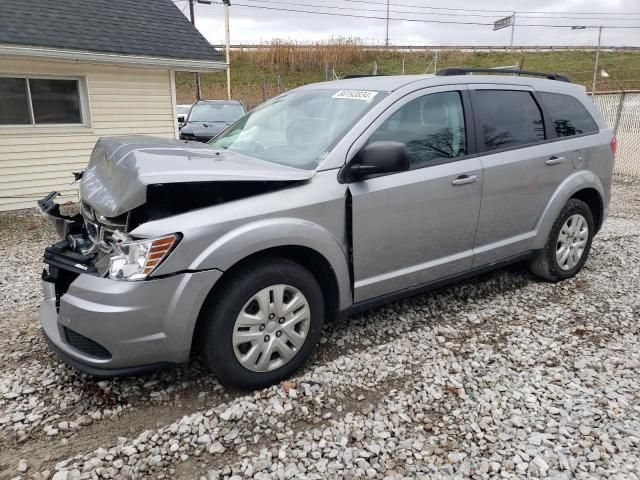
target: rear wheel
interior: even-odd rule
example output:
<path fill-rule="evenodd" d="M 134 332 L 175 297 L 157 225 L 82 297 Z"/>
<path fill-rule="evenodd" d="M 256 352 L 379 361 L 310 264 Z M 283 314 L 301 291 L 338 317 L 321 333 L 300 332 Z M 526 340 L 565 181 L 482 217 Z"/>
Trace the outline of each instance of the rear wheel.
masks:
<path fill-rule="evenodd" d="M 594 224 L 592 212 L 586 203 L 577 199 L 570 199 L 563 208 L 554 224 L 544 249 L 532 263 L 531 268 L 532 272 L 543 279 L 555 282 L 575 276 L 581 269 L 589 254 L 594 233 Z"/>
<path fill-rule="evenodd" d="M 283 258 L 276 258 L 258 262 L 231 274 L 222 287 L 205 307 L 201 320 L 203 324 L 200 330 L 200 352 L 206 366 L 216 373 L 223 384 L 248 389 L 261 388 L 285 379 L 301 366 L 310 355 L 319 339 L 324 316 L 324 301 L 320 287 L 314 276 L 301 265 Z"/>

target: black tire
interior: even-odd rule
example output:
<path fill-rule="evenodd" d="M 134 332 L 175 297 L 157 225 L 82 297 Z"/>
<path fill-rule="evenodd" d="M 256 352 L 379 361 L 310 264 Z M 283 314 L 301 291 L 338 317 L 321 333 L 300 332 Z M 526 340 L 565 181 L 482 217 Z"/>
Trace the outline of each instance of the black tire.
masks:
<path fill-rule="evenodd" d="M 570 278 L 576 275 L 582 268 L 589 254 L 595 230 L 593 215 L 588 205 L 584 202 L 580 200 L 571 198 L 564 206 L 554 223 L 544 248 L 540 253 L 533 261 L 530 266 L 531 271 L 537 276 L 545 280 L 552 282 L 556 282 Z M 560 267 L 556 258 L 556 251 L 559 235 L 563 226 L 568 219 L 575 214 L 581 214 L 585 219 L 588 226 L 588 238 L 582 256 L 576 265 L 569 270 L 565 270 Z"/>
<path fill-rule="evenodd" d="M 203 363 L 217 375 L 222 384 L 248 390 L 262 388 L 279 382 L 287 378 L 303 365 L 312 353 L 320 338 L 322 325 L 324 320 L 324 299 L 320 286 L 315 278 L 306 268 L 288 259 L 277 257 L 257 261 L 240 268 L 223 281 L 223 285 L 207 301 L 202 311 L 196 340 Z M 306 297 L 310 312 L 310 320 L 307 336 L 302 346 L 288 362 L 273 371 L 256 372 L 244 367 L 236 357 L 232 340 L 236 318 L 250 298 L 264 288 L 279 284 L 286 284 L 296 288 Z"/>

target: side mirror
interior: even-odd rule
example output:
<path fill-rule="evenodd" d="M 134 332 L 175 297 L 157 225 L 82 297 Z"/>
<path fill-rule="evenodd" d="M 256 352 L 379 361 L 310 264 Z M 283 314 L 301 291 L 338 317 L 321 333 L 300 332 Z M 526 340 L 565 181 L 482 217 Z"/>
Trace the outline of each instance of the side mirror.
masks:
<path fill-rule="evenodd" d="M 406 171 L 410 169 L 410 160 L 407 148 L 404 143 L 389 141 L 378 141 L 367 145 L 361 150 L 356 155 L 348 165 L 348 173 L 351 180 L 357 180 L 368 175 Z"/>

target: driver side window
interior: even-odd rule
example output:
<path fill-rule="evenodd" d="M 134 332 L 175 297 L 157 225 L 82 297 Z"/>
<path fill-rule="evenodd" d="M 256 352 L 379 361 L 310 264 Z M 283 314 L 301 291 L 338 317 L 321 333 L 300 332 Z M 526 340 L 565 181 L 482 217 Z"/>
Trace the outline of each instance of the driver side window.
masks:
<path fill-rule="evenodd" d="M 429 94 L 415 99 L 402 106 L 388 118 L 384 122 L 369 138 L 368 143 L 379 141 L 392 141 L 404 143 L 407 147 L 410 157 L 411 169 L 422 168 L 444 160 L 465 156 L 467 149 L 464 115 L 460 93 L 456 91 Z"/>

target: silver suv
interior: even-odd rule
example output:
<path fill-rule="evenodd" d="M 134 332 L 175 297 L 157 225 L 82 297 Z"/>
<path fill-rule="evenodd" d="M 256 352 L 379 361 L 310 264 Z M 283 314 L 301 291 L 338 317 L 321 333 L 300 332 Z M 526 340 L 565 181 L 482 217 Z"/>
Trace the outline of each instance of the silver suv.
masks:
<path fill-rule="evenodd" d="M 584 266 L 593 238 L 607 216 L 616 140 L 582 88 L 557 75 L 515 71 L 529 76 L 468 75 L 469 70 L 448 69 L 433 75 L 356 78 L 309 85 L 284 93 L 253 110 L 206 145 L 143 137 L 102 138 L 96 145 L 80 183 L 81 214 L 62 216 L 52 194 L 40 201 L 40 209 L 54 219 L 62 241 L 45 249 L 44 298 L 40 315 L 43 331 L 51 346 L 66 363 L 95 376 L 124 375 L 187 361 L 194 352 L 225 384 L 256 389 L 284 379 L 301 366 L 318 343 L 323 322 L 524 259 L 538 277 L 554 282 L 572 277 Z"/>

